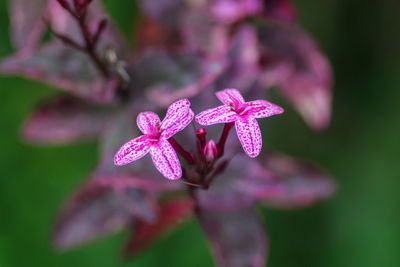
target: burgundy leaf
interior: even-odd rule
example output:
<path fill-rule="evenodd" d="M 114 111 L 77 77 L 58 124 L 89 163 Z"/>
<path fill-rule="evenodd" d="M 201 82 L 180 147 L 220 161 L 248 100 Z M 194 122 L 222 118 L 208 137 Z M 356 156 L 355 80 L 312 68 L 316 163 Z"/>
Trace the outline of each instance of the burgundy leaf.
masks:
<path fill-rule="evenodd" d="M 281 89 L 283 95 L 288 98 L 310 126 L 316 129 L 322 129 L 328 126 L 331 114 L 332 84 L 332 71 L 329 63 L 312 38 L 296 27 L 282 24 L 269 24 L 259 28 L 259 38 L 262 51 L 262 61 L 264 69 L 264 83 L 268 86 L 278 85 Z"/>
<path fill-rule="evenodd" d="M 280 190 L 275 194 L 262 196 L 258 199 L 262 200 L 265 205 L 276 208 L 283 209 L 287 209 L 300 208 L 310 206 L 318 202 L 332 197 L 336 190 L 336 185 L 331 178 L 318 168 L 310 164 L 283 156 L 268 153 L 263 162 L 263 168 L 275 174 L 275 178 L 280 185 Z M 262 168 L 257 171 L 264 171 Z"/>
<path fill-rule="evenodd" d="M 46 27 L 43 21 L 43 14 L 45 13 L 48 0 L 11 0 L 9 5 L 10 23 L 10 31 L 13 42 L 15 48 L 19 50 L 25 48 L 29 50 L 33 49 L 39 43 L 42 36 L 46 28 Z"/>
<path fill-rule="evenodd" d="M 292 0 L 264 0 L 264 9 L 263 14 L 265 18 L 272 19 L 282 21 L 282 22 L 293 23 L 297 22 L 297 13 L 296 9 Z"/>
<path fill-rule="evenodd" d="M 31 55 L 24 53 L 19 53 L 4 60 L 0 66 L 0 72 L 7 74 L 15 74 L 45 82 L 79 96 L 84 97 L 99 102 L 108 102 L 112 97 L 118 85 L 117 80 L 107 80 L 103 78 L 94 66 L 88 57 L 82 53 L 57 42 L 52 43 L 44 46 L 37 52 Z"/>
<path fill-rule="evenodd" d="M 98 137 L 107 121 L 109 115 L 105 110 L 73 97 L 58 97 L 42 104 L 28 119 L 23 126 L 23 135 L 26 140 L 32 143 L 43 144 L 65 144 L 70 142 L 90 139 Z"/>
<path fill-rule="evenodd" d="M 204 231 L 210 243 L 216 263 L 221 267 L 264 267 L 266 264 L 268 251 L 265 227 L 257 214 L 251 209 L 245 209 L 232 212 L 214 212 L 199 209 L 198 217 L 200 224 Z"/>
<path fill-rule="evenodd" d="M 156 239 L 160 236 L 170 231 L 183 221 L 187 219 L 192 213 L 193 205 L 190 199 L 186 198 L 179 198 L 170 200 L 162 205 L 160 212 L 158 216 L 158 221 L 153 224 L 139 221 L 134 224 L 134 232 L 125 248 L 124 252 L 125 256 L 132 256 L 142 249 L 147 246 Z"/>
<path fill-rule="evenodd" d="M 115 180 L 111 180 L 112 182 L 103 183 L 102 180 L 94 180 L 81 187 L 69 200 L 60 213 L 57 219 L 53 236 L 53 240 L 55 247 L 61 250 L 65 250 L 103 236 L 118 232 L 137 219 L 151 222 L 157 220 L 156 206 L 152 196 L 137 188 L 128 186 L 130 181 Z"/>

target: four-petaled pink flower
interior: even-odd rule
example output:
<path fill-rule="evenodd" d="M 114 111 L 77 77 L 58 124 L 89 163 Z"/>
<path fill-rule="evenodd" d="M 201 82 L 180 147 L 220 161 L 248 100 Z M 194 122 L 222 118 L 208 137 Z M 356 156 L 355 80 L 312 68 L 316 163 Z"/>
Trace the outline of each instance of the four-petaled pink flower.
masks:
<path fill-rule="evenodd" d="M 253 158 L 259 155 L 261 151 L 262 143 L 261 131 L 255 118 L 263 118 L 282 113 L 285 111 L 282 108 L 267 101 L 263 100 L 258 100 L 247 102 L 246 103 L 239 91 L 235 89 L 227 89 L 215 93 L 217 97 L 224 105 L 211 109 L 202 112 L 196 116 L 196 121 L 202 125 L 210 125 L 220 123 L 224 123 L 235 122 L 236 131 L 243 148 L 247 155 Z"/>
<path fill-rule="evenodd" d="M 144 112 L 139 114 L 137 118 L 137 124 L 144 135 L 131 140 L 122 146 L 115 156 L 114 163 L 119 166 L 126 164 L 141 158 L 149 152 L 155 166 L 162 175 L 169 179 L 174 180 L 179 179 L 182 175 L 182 169 L 177 155 L 168 140 L 172 136 L 186 127 L 194 119 L 194 114 L 190 107 L 190 102 L 186 99 L 175 102 L 170 106 L 164 119 L 161 123 L 158 115 L 152 112 Z"/>

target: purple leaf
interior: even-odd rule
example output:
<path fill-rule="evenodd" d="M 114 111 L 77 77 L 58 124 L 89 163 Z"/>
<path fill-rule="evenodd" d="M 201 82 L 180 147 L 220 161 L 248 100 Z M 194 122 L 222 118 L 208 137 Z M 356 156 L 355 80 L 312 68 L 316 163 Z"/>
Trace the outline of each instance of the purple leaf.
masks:
<path fill-rule="evenodd" d="M 249 16 L 253 16 L 262 12 L 263 6 L 263 0 L 214 0 L 212 5 L 211 10 L 216 19 L 220 22 L 228 24 L 237 22 Z"/>
<path fill-rule="evenodd" d="M 8 58 L 3 61 L 0 66 L 0 72 L 7 74 L 15 74 L 45 82 L 51 85 L 55 86 L 79 96 L 84 97 L 97 102 L 106 102 L 110 101 L 118 85 L 117 80 L 107 80 L 103 78 L 94 66 L 88 57 L 82 53 L 57 42 L 52 43 L 44 46 L 34 54 L 28 55 L 25 53 L 19 53 Z"/>
<path fill-rule="evenodd" d="M 292 0 L 264 0 L 264 5 L 263 16 L 267 18 L 289 23 L 293 23 L 297 22 L 297 12 Z"/>
<path fill-rule="evenodd" d="M 109 117 L 107 111 L 87 102 L 71 97 L 58 97 L 50 100 L 42 105 L 28 118 L 23 127 L 23 136 L 28 142 L 40 144 L 62 144 L 95 138 L 99 136 Z"/>
<path fill-rule="evenodd" d="M 197 196 L 200 206 L 204 209 L 215 211 L 233 211 L 250 207 L 257 203 L 258 199 L 262 198 L 271 197 L 281 194 L 282 190 L 280 183 L 275 179 L 275 175 L 268 171 L 261 168 L 257 161 L 244 155 L 236 155 L 229 163 L 225 172 L 218 176 L 214 182 L 210 186 L 208 190 L 197 191 Z"/>
<path fill-rule="evenodd" d="M 182 11 L 184 11 L 185 4 L 183 0 L 139 0 L 138 2 L 140 7 L 145 15 L 152 18 L 157 20 L 170 27 L 177 27 Z"/>
<path fill-rule="evenodd" d="M 229 45 L 225 52 L 225 57 L 227 62 L 227 66 L 218 79 L 215 87 L 220 89 L 225 88 L 240 88 L 242 92 L 246 92 L 254 86 L 255 81 L 259 79 L 261 70 L 260 71 L 259 60 L 260 54 L 257 34 L 254 28 L 249 25 L 243 25 L 238 30 L 234 36 L 230 39 Z"/>
<path fill-rule="evenodd" d="M 11 24 L 10 31 L 13 43 L 15 48 L 19 50 L 26 48 L 29 50 L 33 49 L 39 42 L 46 28 L 46 27 L 43 21 L 43 15 L 46 10 L 48 0 L 12 0 L 9 5 L 10 23 Z"/>
<path fill-rule="evenodd" d="M 265 267 L 267 259 L 267 239 L 264 225 L 258 215 L 251 209 L 247 209 L 230 212 L 213 212 L 200 209 L 198 213 L 198 217 L 200 224 L 204 231 L 210 243 L 215 260 L 219 267 Z"/>
<path fill-rule="evenodd" d="M 172 230 L 192 215 L 193 205 L 190 199 L 186 198 L 178 198 L 170 200 L 162 205 L 159 213 L 157 222 L 153 223 L 149 223 L 138 221 L 134 226 L 134 232 L 124 250 L 125 256 L 132 256 L 142 249 L 147 246 L 156 239 L 168 232 Z"/>
<path fill-rule="evenodd" d="M 185 48 L 190 50 L 199 51 L 213 57 L 217 57 L 226 52 L 229 39 L 229 29 L 228 25 L 218 24 L 210 13 L 208 7 L 199 7 L 195 8 L 188 8 L 182 16 L 182 21 L 179 30 L 182 37 Z"/>
<path fill-rule="evenodd" d="M 318 168 L 310 164 L 283 156 L 272 154 L 267 154 L 263 163 L 263 168 L 271 172 L 275 175 L 275 179 L 280 185 L 280 190 L 277 194 L 260 197 L 260 200 L 263 199 L 263 203 L 268 206 L 281 209 L 289 209 L 307 207 L 332 197 L 336 190 L 336 185 L 331 178 Z"/>
<path fill-rule="evenodd" d="M 279 85 L 282 93 L 293 105 L 311 127 L 318 130 L 326 128 L 329 124 L 331 113 L 332 87 L 332 71 L 329 62 L 319 49 L 315 42 L 305 33 L 296 27 L 280 24 L 271 24 L 259 28 L 259 36 L 262 53 L 264 71 L 263 80 L 267 86 Z"/>
<path fill-rule="evenodd" d="M 53 236 L 53 241 L 56 248 L 62 250 L 68 249 L 81 244 L 86 243 L 94 239 L 117 232 L 121 230 L 136 219 L 144 220 L 149 222 L 157 220 L 156 206 L 154 200 L 150 195 L 139 189 L 133 187 L 129 187 L 129 178 L 125 181 L 114 179 L 103 183 L 104 180 L 95 180 L 88 183 L 83 186 L 73 195 L 62 209 L 57 219 Z"/>
<path fill-rule="evenodd" d="M 215 80 L 218 74 L 218 70 L 212 69 L 205 65 L 203 58 L 195 53 L 183 52 L 169 53 L 159 50 L 148 50 L 138 58 L 131 68 L 131 77 L 134 82 L 133 87 L 147 90 L 147 98 L 151 101 L 165 107 L 175 101 L 180 99 L 193 97 L 197 95 Z"/>
<path fill-rule="evenodd" d="M 93 33 L 97 30 L 98 25 L 101 20 L 106 19 L 107 21 L 107 25 L 99 40 L 98 51 L 103 54 L 105 49 L 112 48 L 118 55 L 120 57 L 126 56 L 127 45 L 126 41 L 112 19 L 107 13 L 102 4 L 101 1 L 97 0 L 92 2 L 88 7 L 87 22 L 90 32 Z M 63 34 L 72 38 L 78 43 L 84 45 L 84 40 L 78 23 L 56 0 L 50 1 L 48 5 L 47 16 L 52 28 L 55 32 Z"/>

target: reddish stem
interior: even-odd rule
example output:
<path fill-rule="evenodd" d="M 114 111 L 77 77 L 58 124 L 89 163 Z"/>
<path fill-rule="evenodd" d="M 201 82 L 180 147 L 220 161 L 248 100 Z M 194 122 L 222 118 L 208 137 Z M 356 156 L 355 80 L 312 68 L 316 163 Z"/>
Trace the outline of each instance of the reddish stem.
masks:
<path fill-rule="evenodd" d="M 99 23 L 96 31 L 94 35 L 93 34 L 92 43 L 94 48 L 96 48 L 97 45 L 101 35 L 104 31 L 106 27 L 108 22 L 106 18 L 103 18 Z"/>
<path fill-rule="evenodd" d="M 92 1 L 85 1 L 85 6 L 83 7 L 78 1 L 74 1 L 75 11 L 71 6 L 66 0 L 57 0 L 60 5 L 74 17 L 77 21 L 83 38 L 85 42 L 85 46 L 83 47 L 78 44 L 68 37 L 58 33 L 54 35 L 65 43 L 81 51 L 86 52 L 98 69 L 106 79 L 110 77 L 108 69 L 95 50 L 96 45 L 101 34 L 104 30 L 106 26 L 104 19 L 100 22 L 98 29 L 93 36 L 90 32 L 86 22 L 86 13 L 87 5 Z"/>
<path fill-rule="evenodd" d="M 185 160 L 189 165 L 193 165 L 195 163 L 195 159 L 193 154 L 187 151 L 172 137 L 169 139 L 168 140 L 169 142 L 172 146 Z"/>
<path fill-rule="evenodd" d="M 222 157 L 224 153 L 225 146 L 227 139 L 228 136 L 231 129 L 234 125 L 234 123 L 232 122 L 230 123 L 226 123 L 224 126 L 222 134 L 219 141 L 217 145 L 218 155 L 218 157 Z"/>

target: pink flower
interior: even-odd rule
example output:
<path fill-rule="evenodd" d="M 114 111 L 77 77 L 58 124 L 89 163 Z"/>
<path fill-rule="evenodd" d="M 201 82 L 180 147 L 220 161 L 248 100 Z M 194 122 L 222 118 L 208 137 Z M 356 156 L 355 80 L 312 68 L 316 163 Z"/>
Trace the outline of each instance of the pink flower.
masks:
<path fill-rule="evenodd" d="M 243 148 L 247 155 L 253 158 L 259 155 L 262 147 L 262 141 L 261 132 L 258 124 L 255 118 L 265 118 L 273 115 L 280 114 L 284 112 L 282 108 L 267 101 L 263 100 L 258 100 L 247 102 L 246 103 L 239 91 L 235 89 L 228 89 L 217 92 L 216 95 L 218 98 L 224 105 L 211 109 L 205 110 L 196 116 L 196 121 L 202 125 L 210 125 L 220 123 L 224 123 L 235 122 L 236 131 Z"/>
<path fill-rule="evenodd" d="M 189 100 L 185 99 L 176 102 L 169 106 L 164 120 L 161 123 L 158 115 L 152 112 L 144 112 L 139 114 L 137 118 L 137 124 L 143 135 L 131 140 L 122 146 L 114 157 L 114 163 L 119 166 L 127 164 L 143 157 L 149 152 L 155 166 L 162 175 L 171 180 L 179 179 L 182 175 L 182 169 L 177 155 L 168 140 L 170 138 L 178 132 L 182 130 L 193 120 L 194 114 L 190 108 L 190 104 Z"/>

